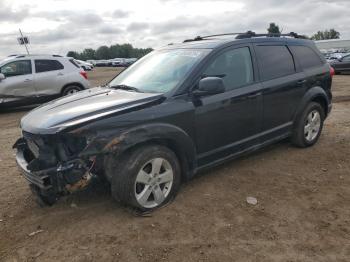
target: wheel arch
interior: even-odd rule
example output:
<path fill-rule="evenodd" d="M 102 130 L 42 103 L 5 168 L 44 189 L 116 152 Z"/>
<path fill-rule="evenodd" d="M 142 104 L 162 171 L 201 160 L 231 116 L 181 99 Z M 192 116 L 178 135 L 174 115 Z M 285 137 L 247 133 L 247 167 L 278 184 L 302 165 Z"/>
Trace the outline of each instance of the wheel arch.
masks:
<path fill-rule="evenodd" d="M 327 118 L 328 112 L 328 108 L 331 102 L 326 93 L 324 89 L 318 86 L 317 86 L 308 90 L 303 97 L 300 103 L 299 104 L 293 119 L 294 123 L 302 113 L 307 104 L 311 102 L 316 102 L 320 104 L 324 110 L 325 115 Z"/>
<path fill-rule="evenodd" d="M 82 89 L 80 90 L 84 90 L 85 88 L 81 83 L 77 82 L 70 82 L 72 83 L 65 84 L 61 89 L 61 94 L 63 94 L 64 90 L 70 86 L 78 86 Z"/>
<path fill-rule="evenodd" d="M 191 176 L 192 178 L 194 168 L 193 163 L 194 165 L 194 158 L 190 156 L 189 155 L 183 148 L 182 146 L 183 146 L 181 142 L 174 139 L 166 138 L 152 138 L 152 139 L 141 141 L 131 146 L 126 148 L 122 153 L 126 153 L 142 146 L 149 145 L 161 145 L 166 147 L 173 151 L 177 157 L 179 161 L 181 170 L 181 180 L 183 181 L 187 181 Z"/>
<path fill-rule="evenodd" d="M 182 180 L 186 181 L 192 177 L 196 168 L 196 152 L 195 145 L 192 139 L 185 131 L 178 127 L 168 124 L 157 124 L 149 124 L 136 127 L 123 132 L 115 136 L 110 136 L 100 152 L 100 153 L 111 156 L 112 155 L 117 158 L 135 149 L 140 146 L 143 146 L 147 144 L 156 144 L 166 146 L 175 153 L 180 163 L 182 176 Z M 84 153 L 95 151 L 94 145 L 90 145 L 90 148 Z"/>

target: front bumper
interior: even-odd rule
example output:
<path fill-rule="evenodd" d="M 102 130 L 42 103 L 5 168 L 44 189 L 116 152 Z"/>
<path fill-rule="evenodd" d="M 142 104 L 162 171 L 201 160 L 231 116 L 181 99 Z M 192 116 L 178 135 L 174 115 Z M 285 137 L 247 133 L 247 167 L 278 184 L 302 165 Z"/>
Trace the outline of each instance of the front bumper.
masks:
<path fill-rule="evenodd" d="M 16 161 L 19 168 L 22 174 L 28 182 L 35 185 L 41 189 L 44 190 L 48 190 L 52 188 L 53 184 L 49 175 L 55 173 L 55 168 L 48 169 L 36 172 L 32 172 L 27 169 L 28 164 L 24 156 L 23 150 L 17 150 L 16 157 Z"/>
<path fill-rule="evenodd" d="M 28 167 L 29 162 L 26 158 L 26 150 L 29 150 L 27 146 L 22 144 L 20 147 L 17 147 L 16 160 L 18 167 L 20 171 L 24 177 L 30 184 L 35 186 L 39 190 L 42 195 L 64 195 L 70 192 L 69 189 L 76 184 L 81 182 L 81 180 L 86 180 L 85 176 L 88 170 L 83 161 L 79 159 L 74 160 L 48 168 L 42 170 L 36 171 L 29 170 Z"/>

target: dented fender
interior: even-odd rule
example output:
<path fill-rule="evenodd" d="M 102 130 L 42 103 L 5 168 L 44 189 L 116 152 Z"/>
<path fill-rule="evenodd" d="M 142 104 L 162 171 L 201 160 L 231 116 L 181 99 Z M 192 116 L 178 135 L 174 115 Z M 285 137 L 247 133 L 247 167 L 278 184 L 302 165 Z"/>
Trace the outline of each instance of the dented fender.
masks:
<path fill-rule="evenodd" d="M 117 134 L 111 134 L 97 133 L 96 136 L 80 154 L 80 157 L 85 157 L 93 155 L 106 154 L 112 153 L 119 155 L 131 148 L 140 144 L 151 142 L 157 142 L 161 141 L 168 142 L 175 146 L 177 150 L 181 155 L 180 157 L 185 159 L 190 165 L 192 170 L 196 168 L 196 155 L 194 142 L 186 132 L 178 127 L 173 125 L 161 123 L 153 123 L 138 126 L 121 132 Z"/>

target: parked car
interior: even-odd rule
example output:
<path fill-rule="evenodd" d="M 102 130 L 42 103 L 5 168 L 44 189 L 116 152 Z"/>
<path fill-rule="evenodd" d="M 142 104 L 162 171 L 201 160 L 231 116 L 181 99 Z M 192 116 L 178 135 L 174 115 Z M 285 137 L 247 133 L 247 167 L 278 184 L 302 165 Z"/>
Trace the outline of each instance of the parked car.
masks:
<path fill-rule="evenodd" d="M 330 63 L 331 65 L 334 69 L 336 74 L 339 74 L 343 72 L 350 72 L 350 55 L 348 55 L 341 58 L 332 60 Z"/>
<path fill-rule="evenodd" d="M 123 65 L 123 61 L 119 60 L 114 60 L 110 62 L 112 67 L 122 67 Z"/>
<path fill-rule="evenodd" d="M 95 66 L 98 67 L 103 67 L 110 66 L 110 62 L 107 60 L 98 60 L 95 62 Z"/>
<path fill-rule="evenodd" d="M 312 41 L 285 37 L 257 37 L 251 32 L 233 38 L 199 37 L 181 44 L 169 45 L 147 55 L 125 70 L 106 86 L 89 89 L 47 104 L 30 112 L 21 119 L 22 136 L 14 145 L 18 165 L 40 202 L 51 205 L 62 195 L 88 185 L 92 176 L 103 176 L 111 185 L 112 196 L 122 203 L 143 211 L 149 211 L 164 205 L 174 198 L 182 182 L 192 178 L 198 172 L 289 137 L 294 145 L 305 148 L 314 145 L 320 136 L 325 118 L 329 115 L 332 105 L 331 83 L 334 72 L 319 52 Z"/>
<path fill-rule="evenodd" d="M 60 96 L 71 94 L 89 87 L 89 82 L 85 71 L 80 68 L 73 59 L 54 55 L 16 55 L 0 61 L 0 107 L 6 107 L 40 103 L 51 100 Z"/>
<path fill-rule="evenodd" d="M 80 60 L 76 59 L 75 60 L 80 67 L 82 68 L 86 71 L 91 71 L 93 68 L 94 67 L 93 64 Z"/>

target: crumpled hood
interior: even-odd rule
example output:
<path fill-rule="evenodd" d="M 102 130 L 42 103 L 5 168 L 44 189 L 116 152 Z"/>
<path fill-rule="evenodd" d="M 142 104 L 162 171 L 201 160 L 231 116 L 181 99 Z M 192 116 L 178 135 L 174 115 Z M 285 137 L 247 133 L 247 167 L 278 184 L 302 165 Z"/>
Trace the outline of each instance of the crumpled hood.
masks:
<path fill-rule="evenodd" d="M 146 93 L 142 93 L 123 90 L 100 87 L 96 87 L 76 93 L 47 103 L 31 111 L 21 119 L 21 129 L 27 132 L 37 134 L 52 134 L 71 126 L 79 124 L 126 109 L 153 101 L 162 97 L 162 94 Z"/>

